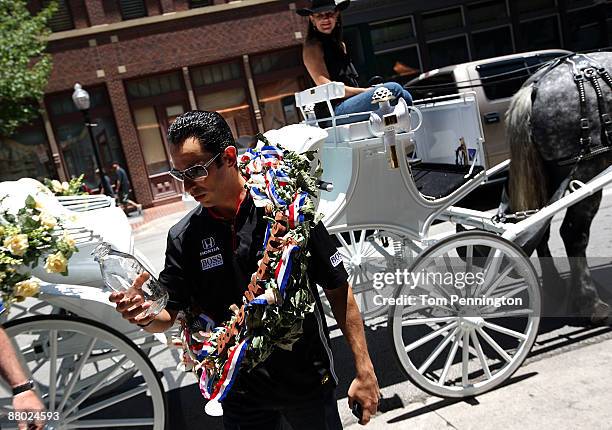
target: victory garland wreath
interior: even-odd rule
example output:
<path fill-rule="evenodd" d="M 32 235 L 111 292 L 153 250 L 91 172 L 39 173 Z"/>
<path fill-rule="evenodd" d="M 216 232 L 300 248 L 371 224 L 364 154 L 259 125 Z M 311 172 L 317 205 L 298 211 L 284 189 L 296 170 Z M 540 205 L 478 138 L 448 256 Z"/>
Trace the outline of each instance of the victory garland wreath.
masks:
<path fill-rule="evenodd" d="M 257 207 L 264 207 L 268 223 L 263 246 L 264 254 L 245 292 L 241 306 L 233 305 L 229 308 L 235 313 L 230 319 L 217 326 L 207 315 L 187 311 L 181 319 L 181 338 L 177 343 L 183 347 L 182 367 L 198 374 L 201 393 L 208 400 L 222 402 L 231 388 L 239 371 L 248 371 L 264 361 L 277 347 L 290 350 L 302 333 L 302 323 L 305 317 L 314 310 L 314 300 L 306 273 L 307 246 L 310 229 L 317 222 L 313 200 L 317 192 L 317 181 L 322 171 L 319 165 L 313 175 L 310 167 L 315 156 L 313 151 L 300 154 L 272 145 L 260 134 L 257 138 L 265 144 L 260 151 L 250 149 L 240 157 L 239 169 L 246 182 L 245 187 L 250 193 Z"/>

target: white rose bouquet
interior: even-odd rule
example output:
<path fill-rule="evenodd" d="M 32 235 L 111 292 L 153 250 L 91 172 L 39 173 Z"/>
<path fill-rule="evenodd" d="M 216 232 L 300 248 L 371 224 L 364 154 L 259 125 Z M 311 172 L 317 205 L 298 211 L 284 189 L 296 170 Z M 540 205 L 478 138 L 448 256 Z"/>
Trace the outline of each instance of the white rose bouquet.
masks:
<path fill-rule="evenodd" d="M 24 266 L 33 268 L 37 266 L 41 257 L 46 256 L 44 266 L 47 272 L 68 275 L 68 261 L 74 252 L 78 251 L 74 240 L 66 234 L 61 234 L 61 222 L 54 216 L 48 213 L 32 196 L 28 196 L 23 207 L 14 214 L 5 210 L 0 212 L 0 312 L 15 302 L 21 301 L 28 297 L 36 296 L 39 291 L 39 283 L 30 274 L 19 269 Z"/>
<path fill-rule="evenodd" d="M 63 196 L 82 195 L 87 194 L 82 190 L 84 174 L 79 176 L 80 177 L 73 178 L 69 181 L 65 181 L 61 182 L 55 179 L 54 180 L 48 179 L 49 178 L 44 179 L 44 184 L 57 196 Z"/>

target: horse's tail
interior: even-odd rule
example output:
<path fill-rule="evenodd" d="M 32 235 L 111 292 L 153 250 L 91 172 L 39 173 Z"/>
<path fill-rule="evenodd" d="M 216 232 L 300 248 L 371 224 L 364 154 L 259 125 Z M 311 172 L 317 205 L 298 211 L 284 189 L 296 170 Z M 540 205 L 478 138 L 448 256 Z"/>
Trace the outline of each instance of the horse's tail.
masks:
<path fill-rule="evenodd" d="M 512 99 L 506 115 L 506 136 L 510 147 L 511 161 L 509 177 L 509 194 L 512 211 L 521 211 L 540 208 L 544 206 L 547 200 L 548 191 L 547 182 L 544 172 L 543 161 L 532 139 L 531 128 L 532 96 L 532 85 L 527 85 L 519 90 Z"/>

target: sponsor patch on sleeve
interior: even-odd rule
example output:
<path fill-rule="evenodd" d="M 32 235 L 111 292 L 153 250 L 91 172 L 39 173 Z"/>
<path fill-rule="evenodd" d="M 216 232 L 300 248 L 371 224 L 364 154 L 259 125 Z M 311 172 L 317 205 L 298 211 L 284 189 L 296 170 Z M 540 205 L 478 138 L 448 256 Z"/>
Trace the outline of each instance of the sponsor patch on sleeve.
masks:
<path fill-rule="evenodd" d="M 330 257 L 330 262 L 333 267 L 337 267 L 341 262 L 342 264 L 342 258 L 339 252 L 338 251 Z"/>

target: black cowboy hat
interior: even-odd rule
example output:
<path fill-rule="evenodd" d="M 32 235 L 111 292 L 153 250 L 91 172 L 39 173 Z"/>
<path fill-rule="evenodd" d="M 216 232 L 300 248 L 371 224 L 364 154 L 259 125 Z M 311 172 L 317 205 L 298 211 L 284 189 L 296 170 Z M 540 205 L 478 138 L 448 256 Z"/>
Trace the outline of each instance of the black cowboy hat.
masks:
<path fill-rule="evenodd" d="M 350 5 L 350 0 L 345 0 L 340 2 L 336 4 L 335 0 L 311 0 L 311 8 L 303 8 L 296 11 L 299 15 L 304 16 L 308 16 L 313 14 L 318 13 L 335 10 L 342 11 L 346 9 Z"/>

